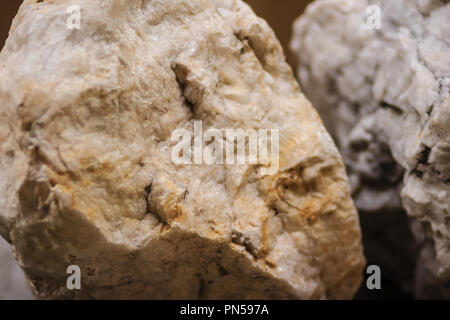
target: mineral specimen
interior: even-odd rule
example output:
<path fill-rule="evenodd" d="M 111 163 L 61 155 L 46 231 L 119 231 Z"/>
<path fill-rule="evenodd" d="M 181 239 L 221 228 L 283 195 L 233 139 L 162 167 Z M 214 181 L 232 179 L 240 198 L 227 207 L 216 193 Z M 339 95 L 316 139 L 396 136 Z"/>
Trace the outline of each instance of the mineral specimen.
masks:
<path fill-rule="evenodd" d="M 300 91 L 272 29 L 240 0 L 120 0 L 35 1 L 25 0 L 20 9 L 0 58 L 0 234 L 13 244 L 17 260 L 26 273 L 37 296 L 41 298 L 200 298 L 273 298 L 294 299 L 351 298 L 359 285 L 364 264 L 357 213 L 350 197 L 344 165 L 336 147 L 313 107 Z M 176 164 L 171 160 L 172 132 L 181 128 L 191 131 L 195 121 L 201 121 L 204 129 L 279 129 L 279 169 L 274 175 L 261 175 L 261 165 Z M 81 290 L 69 290 L 66 284 L 69 266 L 81 269 Z"/>
<path fill-rule="evenodd" d="M 417 297 L 450 297 L 450 70 L 450 1 L 428 0 L 385 0 L 381 1 L 351 0 L 323 0 L 314 2 L 295 23 L 292 48 L 296 53 L 300 64 L 298 72 L 301 84 L 307 95 L 318 109 L 342 152 L 347 165 L 356 205 L 361 211 L 381 214 L 406 209 L 413 222 L 413 231 L 422 248 L 416 274 L 415 289 Z M 398 235 L 394 242 L 405 241 Z M 385 228 L 396 228 L 388 224 Z M 440 288 L 430 284 L 439 284 Z"/>

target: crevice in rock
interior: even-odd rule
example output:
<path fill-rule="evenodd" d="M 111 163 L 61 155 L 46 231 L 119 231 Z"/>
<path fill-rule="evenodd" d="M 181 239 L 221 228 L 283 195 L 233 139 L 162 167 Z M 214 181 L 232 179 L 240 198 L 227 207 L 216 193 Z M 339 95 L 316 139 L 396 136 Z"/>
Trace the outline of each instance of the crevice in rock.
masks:
<path fill-rule="evenodd" d="M 191 101 L 189 99 L 185 93 L 186 81 L 186 79 L 188 71 L 186 67 L 180 64 L 176 63 L 172 63 L 171 65 L 171 69 L 173 72 L 180 89 L 181 95 L 188 109 L 190 110 L 192 114 L 195 114 L 195 110 L 196 108 L 195 104 Z"/>
<path fill-rule="evenodd" d="M 145 192 L 146 208 L 146 213 L 153 214 L 150 209 L 149 198 L 152 190 L 152 186 L 153 182 L 152 180 L 149 185 L 144 188 Z"/>
<path fill-rule="evenodd" d="M 273 211 L 274 215 L 274 216 L 278 216 L 279 214 L 279 213 L 278 209 L 273 206 L 269 207 L 269 209 Z"/>
<path fill-rule="evenodd" d="M 424 146 L 424 148 L 417 158 L 417 165 L 411 170 L 411 174 L 415 174 L 417 177 L 421 178 L 423 177 L 423 173 L 427 171 L 428 172 L 433 174 L 436 175 L 439 180 L 446 184 L 450 182 L 450 178 L 448 178 L 441 172 L 433 167 L 429 162 L 429 156 L 431 152 L 431 148 L 427 146 Z"/>
<path fill-rule="evenodd" d="M 421 178 L 423 177 L 423 171 L 420 170 L 416 168 L 415 168 L 413 169 L 412 169 L 410 173 L 411 175 L 415 175 L 416 177 Z"/>
<path fill-rule="evenodd" d="M 232 242 L 238 245 L 240 245 L 244 247 L 246 251 L 256 259 L 258 258 L 258 253 L 256 248 L 251 241 L 249 237 L 245 236 L 237 231 L 233 231 L 231 237 Z"/>
<path fill-rule="evenodd" d="M 397 114 L 401 115 L 405 112 L 402 109 L 394 105 L 388 103 L 384 101 L 381 101 L 380 106 L 382 108 L 389 109 L 393 111 Z"/>
<path fill-rule="evenodd" d="M 259 62 L 262 68 L 267 72 L 270 72 L 267 69 L 266 63 L 264 57 L 264 51 L 258 50 L 255 49 L 254 45 L 252 45 L 252 40 L 249 36 L 241 34 L 240 32 L 234 32 L 234 34 L 238 40 L 242 43 L 243 47 L 243 50 L 241 50 L 241 54 L 246 53 L 244 52 L 252 51 L 255 56 Z"/>
<path fill-rule="evenodd" d="M 419 164 L 428 165 L 428 161 L 431 150 L 432 149 L 427 146 L 425 146 L 423 150 L 420 154 L 418 158 L 418 162 Z"/>
<path fill-rule="evenodd" d="M 150 201 L 150 197 L 152 190 L 153 180 L 152 180 L 149 185 L 144 188 L 145 192 L 146 208 L 146 214 L 148 214 L 152 215 L 157 219 L 158 223 L 162 225 L 162 226 L 164 229 L 167 225 L 163 218 L 156 212 L 154 212 L 151 208 Z"/>

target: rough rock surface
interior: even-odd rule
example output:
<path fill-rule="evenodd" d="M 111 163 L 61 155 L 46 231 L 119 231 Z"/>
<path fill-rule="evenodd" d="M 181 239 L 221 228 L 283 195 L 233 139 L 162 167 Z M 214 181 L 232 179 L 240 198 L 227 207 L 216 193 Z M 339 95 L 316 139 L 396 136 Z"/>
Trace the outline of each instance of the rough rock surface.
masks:
<path fill-rule="evenodd" d="M 21 300 L 28 299 L 33 299 L 33 296 L 29 287 L 27 283 L 23 272 L 15 260 L 9 244 L 5 240 L 0 237 L 0 300 L 21 299 Z"/>
<path fill-rule="evenodd" d="M 364 264 L 357 213 L 351 200 L 344 166 L 337 149 L 315 110 L 300 91 L 272 30 L 241 1 L 223 0 L 96 0 L 24 2 L 13 23 L 9 38 L 0 56 L 0 233 L 13 244 L 18 261 L 29 277 L 35 293 L 41 298 L 298 298 L 304 299 L 351 298 L 359 285 Z M 280 165 L 276 175 L 262 176 L 257 165 L 175 165 L 171 160 L 171 132 L 178 128 L 192 129 L 194 120 L 203 120 L 203 128 L 280 128 Z M 68 265 L 78 265 L 82 272 L 82 289 L 69 291 L 66 287 Z M 81 29 L 66 28 L 66 8 L 72 4 L 81 5 Z"/>
<path fill-rule="evenodd" d="M 374 213 L 406 210 L 412 219 L 412 228 L 417 240 L 423 246 L 416 273 L 415 290 L 418 297 L 450 297 L 450 79 L 450 1 L 428 0 L 385 0 L 381 1 L 351 0 L 324 0 L 313 3 L 294 25 L 295 32 L 291 46 L 297 54 L 300 65 L 298 72 L 302 87 L 318 109 L 342 152 L 347 165 L 356 205 L 361 211 Z M 368 5 L 377 5 L 381 10 L 381 29 L 374 29 L 365 23 L 373 12 L 367 12 Z M 440 289 L 427 290 L 431 282 L 440 284 Z"/>

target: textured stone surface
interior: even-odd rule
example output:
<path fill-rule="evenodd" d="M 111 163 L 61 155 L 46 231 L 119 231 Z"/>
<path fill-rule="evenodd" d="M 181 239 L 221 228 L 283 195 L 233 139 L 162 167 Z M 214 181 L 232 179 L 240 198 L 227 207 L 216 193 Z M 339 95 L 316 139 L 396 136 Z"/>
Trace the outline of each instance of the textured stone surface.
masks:
<path fill-rule="evenodd" d="M 302 87 L 319 110 L 342 152 L 347 165 L 356 205 L 363 212 L 373 212 L 401 211 L 404 207 L 413 221 L 413 231 L 423 247 L 416 277 L 415 290 L 418 297 L 449 296 L 450 282 L 450 96 L 450 24 L 450 1 L 426 0 L 347 1 L 323 0 L 310 5 L 305 14 L 296 21 L 292 49 L 296 51 L 301 66 L 298 71 Z M 381 8 L 381 30 L 371 29 L 365 24 L 368 6 L 374 4 Z M 442 291 L 426 289 L 430 281 L 441 285 Z"/>
<path fill-rule="evenodd" d="M 148 1 L 78 0 L 50 2 L 25 1 L 13 23 L 9 39 L 0 55 L 0 234 L 12 242 L 19 262 L 26 272 L 37 296 L 45 298 L 351 298 L 359 285 L 364 264 L 357 213 L 349 194 L 347 179 L 341 157 L 313 107 L 300 91 L 272 30 L 241 1 L 223 0 L 158 0 Z M 256 165 L 174 165 L 170 159 L 172 130 L 179 128 L 192 129 L 194 120 L 203 120 L 203 128 L 280 128 L 280 170 L 273 176 L 261 176 Z M 73 263 L 81 267 L 82 290 L 68 291 L 66 287 L 66 268 Z M 81 30 L 66 29 L 66 8 L 73 3 L 82 5 Z"/>
<path fill-rule="evenodd" d="M 15 260 L 10 246 L 4 239 L 0 237 L 0 300 L 21 299 L 33 299 L 33 296 L 24 276 L 23 272 Z"/>

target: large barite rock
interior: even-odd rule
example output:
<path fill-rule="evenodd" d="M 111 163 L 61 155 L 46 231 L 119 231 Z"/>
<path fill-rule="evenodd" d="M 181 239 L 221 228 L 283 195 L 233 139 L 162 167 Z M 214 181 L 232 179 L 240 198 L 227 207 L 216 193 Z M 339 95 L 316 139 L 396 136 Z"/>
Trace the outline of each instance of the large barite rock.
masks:
<path fill-rule="evenodd" d="M 377 1 L 355 0 L 324 0 L 313 3 L 295 23 L 292 47 L 297 54 L 300 65 L 298 72 L 302 87 L 323 116 L 325 123 L 335 138 L 347 164 L 356 205 L 361 211 L 376 213 L 398 212 L 405 208 L 413 222 L 413 232 L 422 246 L 416 274 L 415 289 L 417 297 L 450 297 L 450 65 L 450 5 L 448 1 L 428 0 L 389 0 Z M 398 246 L 404 239 L 398 238 L 393 245 Z M 381 24 L 377 30 L 378 11 Z M 395 228 L 391 225 L 385 228 Z"/>
<path fill-rule="evenodd" d="M 150 1 L 114 0 L 24 1 L 13 23 L 9 38 L 0 56 L 0 195 L 0 228 L 2 236 L 11 241 L 19 263 L 25 271 L 37 296 L 41 298 L 243 298 L 321 299 L 326 298 L 351 298 L 359 285 L 364 264 L 357 213 L 350 197 L 344 165 L 336 148 L 315 110 L 301 92 L 284 58 L 282 50 L 271 29 L 240 0 L 154 0 Z M 202 121 L 203 128 L 280 129 L 279 170 L 273 175 L 262 175 L 259 165 L 175 165 L 171 158 L 171 133 L 178 128 L 192 129 L 195 121 Z M 68 290 L 66 270 L 72 264 L 81 268 L 81 290 Z M 80 30 L 66 28 L 67 7 L 76 4 L 81 8 Z"/>

